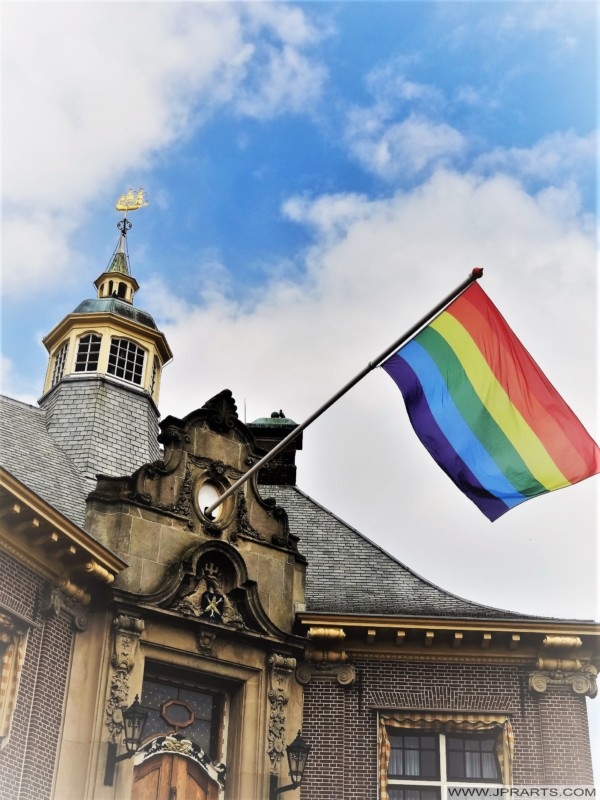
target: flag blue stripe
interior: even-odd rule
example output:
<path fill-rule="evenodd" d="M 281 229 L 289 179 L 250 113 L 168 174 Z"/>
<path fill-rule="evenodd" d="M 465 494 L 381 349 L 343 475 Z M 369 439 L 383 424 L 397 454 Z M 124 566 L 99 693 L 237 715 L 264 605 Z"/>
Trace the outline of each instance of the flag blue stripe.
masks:
<path fill-rule="evenodd" d="M 417 383 L 436 425 L 452 449 L 476 479 L 479 488 L 483 488 L 503 501 L 508 508 L 514 507 L 526 499 L 505 476 L 462 417 L 448 392 L 444 379 L 434 361 L 414 339 L 390 360 L 390 366 L 397 360 L 405 362 L 411 369 Z M 419 430 L 415 427 L 417 434 L 430 453 L 445 471 L 454 479 L 450 468 L 436 454 L 437 446 L 434 435 L 426 429 Z M 406 399 L 408 395 L 415 387 L 405 382 L 405 386 L 398 384 Z M 411 404 L 415 400 L 411 397 Z"/>
<path fill-rule="evenodd" d="M 418 437 L 432 456 L 456 485 L 479 509 L 492 522 L 508 511 L 509 507 L 503 501 L 484 489 L 444 436 L 432 415 L 417 378 L 410 366 L 402 359 L 392 358 L 382 366 L 394 380 L 402 392 L 408 391 L 413 393 L 410 406 L 407 405 L 410 420 Z M 421 435 L 421 431 L 427 431 L 431 441 L 435 441 L 435 452 L 429 446 L 429 442 Z"/>

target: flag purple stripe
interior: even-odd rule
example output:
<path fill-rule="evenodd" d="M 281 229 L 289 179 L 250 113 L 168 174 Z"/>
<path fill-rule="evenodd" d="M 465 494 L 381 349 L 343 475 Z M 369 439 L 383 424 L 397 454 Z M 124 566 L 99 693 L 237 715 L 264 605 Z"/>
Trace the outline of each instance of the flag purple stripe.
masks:
<path fill-rule="evenodd" d="M 419 380 L 413 369 L 401 358 L 392 358 L 382 365 L 382 366 L 399 387 L 404 397 L 411 392 L 411 404 L 406 404 L 411 423 L 418 437 L 434 459 L 463 493 L 465 493 L 487 518 L 494 521 L 508 511 L 509 507 L 504 501 L 487 491 L 451 445 L 432 414 Z"/>

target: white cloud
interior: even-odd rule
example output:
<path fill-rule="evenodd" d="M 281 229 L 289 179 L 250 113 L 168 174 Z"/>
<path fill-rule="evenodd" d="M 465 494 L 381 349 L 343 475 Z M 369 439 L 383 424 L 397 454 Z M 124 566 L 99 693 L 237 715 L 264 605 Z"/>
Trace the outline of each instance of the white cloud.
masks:
<path fill-rule="evenodd" d="M 182 416 L 225 387 L 233 390 L 239 408 L 248 407 L 248 421 L 280 408 L 301 422 L 479 265 L 486 269 L 482 284 L 550 378 L 587 425 L 593 429 L 596 405 L 589 371 L 594 362 L 594 298 L 595 258 L 593 237 L 577 224 L 574 212 L 563 222 L 545 198 L 530 197 L 516 181 L 503 177 L 484 179 L 439 171 L 417 189 L 375 203 L 363 197 L 340 195 L 290 199 L 284 208 L 289 217 L 312 227 L 316 242 L 307 254 L 304 277 L 274 279 L 261 293 L 238 302 L 223 294 L 182 301 L 169 297 L 168 287 L 152 294 L 156 302 L 178 303 L 176 318 L 168 307 L 168 324 L 163 327 L 176 356 L 163 378 L 161 408 Z M 365 379 L 306 431 L 300 462 L 299 485 L 407 563 L 449 589 L 494 604 L 506 604 L 506 587 L 486 581 L 486 564 L 511 577 L 511 607 L 524 611 L 570 616 L 594 615 L 594 563 L 581 561 L 580 554 L 593 546 L 594 481 L 525 504 L 491 526 L 435 466 L 411 432 L 398 390 L 379 369 Z M 528 574 L 543 569 L 544 583 L 528 581 Z M 570 520 L 576 512 L 580 524 L 574 530 Z M 572 197 L 566 192 L 559 202 L 567 206 Z M 157 304 L 151 311 L 161 320 L 161 309 Z"/>
<path fill-rule="evenodd" d="M 485 173 L 496 172 L 504 172 L 526 178 L 531 178 L 550 183 L 559 183 L 572 178 L 583 178 L 595 172 L 598 143 L 597 133 L 593 132 L 585 136 L 580 136 L 573 131 L 552 133 L 528 148 L 496 148 L 477 158 L 473 167 Z"/>
<path fill-rule="evenodd" d="M 388 111 L 383 106 L 369 109 L 355 109 L 349 116 L 346 138 L 351 152 L 364 168 L 387 180 L 420 176 L 427 171 L 451 162 L 466 150 L 467 142 L 463 135 L 446 123 L 435 122 L 417 114 L 411 114 L 400 122 L 388 121 Z"/>
<path fill-rule="evenodd" d="M 41 290 L 71 261 L 69 236 L 85 212 L 85 205 L 104 192 L 122 191 L 121 176 L 149 168 L 156 153 L 191 131 L 214 108 L 225 106 L 237 113 L 265 117 L 310 106 L 319 94 L 325 73 L 304 51 L 320 36 L 299 9 L 285 6 L 263 7 L 253 4 L 187 3 L 137 3 L 120 5 L 117 17 L 111 3 L 55 3 L 35 5 L 8 2 L 3 9 L 3 204 L 8 226 L 3 243 L 3 257 L 20 279 L 5 281 L 5 290 L 15 292 L 26 283 Z M 53 257 L 51 277 L 47 258 L 42 268 L 40 253 L 46 246 Z"/>
<path fill-rule="evenodd" d="M 442 100 L 442 96 L 438 89 L 430 84 L 421 83 L 409 80 L 406 76 L 406 70 L 414 60 L 404 56 L 396 56 L 387 62 L 376 67 L 367 75 L 365 81 L 369 90 L 378 103 L 384 102 L 397 104 L 402 103 L 439 104 Z"/>
<path fill-rule="evenodd" d="M 13 362 L 5 356 L 0 353 L 0 392 L 5 395 L 30 405 L 37 406 L 37 396 L 31 393 L 25 392 L 21 392 L 16 388 L 19 381 L 15 375 L 15 371 Z"/>

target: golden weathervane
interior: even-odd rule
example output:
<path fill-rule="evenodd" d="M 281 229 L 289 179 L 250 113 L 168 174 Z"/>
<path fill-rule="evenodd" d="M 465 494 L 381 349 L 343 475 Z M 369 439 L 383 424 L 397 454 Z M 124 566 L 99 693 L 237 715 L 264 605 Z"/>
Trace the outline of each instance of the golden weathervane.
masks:
<path fill-rule="evenodd" d="M 128 212 L 136 210 L 144 206 L 148 205 L 144 195 L 144 190 L 141 188 L 135 192 L 131 189 L 120 196 L 116 203 L 115 207 L 117 211 L 123 211 L 126 217 Z"/>

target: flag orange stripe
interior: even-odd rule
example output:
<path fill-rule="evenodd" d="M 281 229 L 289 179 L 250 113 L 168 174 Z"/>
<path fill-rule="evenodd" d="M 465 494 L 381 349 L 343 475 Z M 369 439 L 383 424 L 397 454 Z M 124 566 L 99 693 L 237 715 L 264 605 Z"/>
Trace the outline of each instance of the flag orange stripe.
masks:
<path fill-rule="evenodd" d="M 500 383 L 521 415 L 538 437 L 557 466 L 571 484 L 578 481 L 584 476 L 600 471 L 600 450 L 591 440 L 588 433 L 568 406 L 545 377 L 531 356 L 512 332 L 502 316 L 479 286 L 475 284 L 447 309 L 445 313 L 451 314 L 469 333 Z M 504 363 L 518 363 L 525 380 L 520 379 L 516 370 L 502 370 L 499 354 L 502 350 L 509 354 Z"/>

